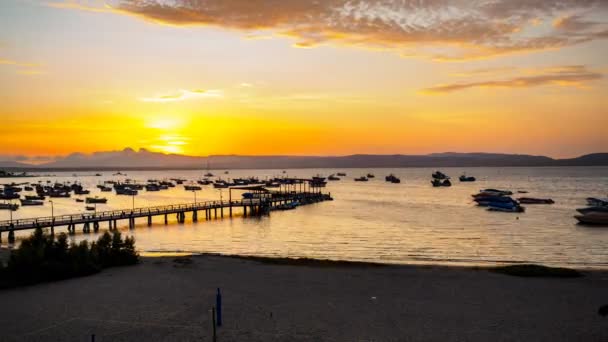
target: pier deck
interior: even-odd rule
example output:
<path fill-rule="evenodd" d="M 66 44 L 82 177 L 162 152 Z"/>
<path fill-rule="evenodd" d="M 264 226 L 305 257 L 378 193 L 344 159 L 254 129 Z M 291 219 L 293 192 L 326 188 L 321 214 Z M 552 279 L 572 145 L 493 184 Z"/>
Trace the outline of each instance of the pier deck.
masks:
<path fill-rule="evenodd" d="M 164 222 L 168 225 L 168 215 L 176 214 L 178 223 L 184 223 L 187 212 L 191 213 L 193 222 L 198 221 L 198 213 L 203 211 L 207 220 L 218 217 L 223 218 L 225 208 L 229 217 L 233 217 L 233 209 L 242 209 L 242 216 L 259 216 L 270 211 L 278 205 L 297 201 L 302 205 L 319 202 L 332 199 L 330 195 L 319 192 L 303 192 L 281 193 L 268 193 L 261 198 L 215 201 L 210 201 L 182 204 L 155 206 L 149 207 L 103 211 L 92 213 L 81 213 L 75 214 L 0 221 L 0 240 L 2 232 L 9 232 L 9 242 L 14 241 L 14 231 L 42 228 L 50 228 L 53 234 L 55 227 L 68 226 L 68 233 L 75 233 L 76 225 L 83 225 L 83 232 L 89 232 L 91 224 L 94 230 L 98 231 L 100 222 L 107 222 L 110 230 L 117 228 L 117 221 L 128 220 L 130 229 L 135 226 L 135 219 L 146 217 L 148 221 L 148 225 L 152 225 L 152 218 L 158 216 L 164 216 Z"/>

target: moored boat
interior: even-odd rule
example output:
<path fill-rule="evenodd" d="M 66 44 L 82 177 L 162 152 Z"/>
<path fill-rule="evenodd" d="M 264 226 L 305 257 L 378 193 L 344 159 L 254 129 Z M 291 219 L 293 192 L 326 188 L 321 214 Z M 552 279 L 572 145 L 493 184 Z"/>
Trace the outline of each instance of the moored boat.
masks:
<path fill-rule="evenodd" d="M 368 180 L 368 178 L 364 176 L 356 178 L 353 180 L 356 182 L 367 182 Z"/>
<path fill-rule="evenodd" d="M 588 213 L 595 212 L 608 212 L 608 207 L 585 207 L 587 208 L 582 208 L 576 209 L 578 212 L 584 215 Z"/>
<path fill-rule="evenodd" d="M 459 177 L 460 182 L 475 182 L 476 180 L 476 178 L 471 176 L 467 176 L 464 174 Z"/>
<path fill-rule="evenodd" d="M 583 224 L 596 225 L 608 226 L 608 212 L 594 211 L 596 212 L 590 212 L 586 214 L 582 215 L 576 215 L 574 216 L 579 222 Z"/>
<path fill-rule="evenodd" d="M 0 203 L 0 210 L 7 210 L 16 211 L 19 207 L 19 205 L 18 204 L 6 203 Z"/>
<path fill-rule="evenodd" d="M 87 197 L 86 199 L 86 203 L 98 203 L 103 204 L 107 203 L 107 199 L 105 198 L 91 197 Z"/>
<path fill-rule="evenodd" d="M 548 199 L 541 198 L 537 198 L 521 197 L 523 198 L 518 198 L 518 201 L 523 204 L 553 204 L 555 203 L 552 199 L 546 198 Z"/>
<path fill-rule="evenodd" d="M 608 198 L 596 198 L 590 197 L 586 199 L 589 206 L 608 206 Z"/>
<path fill-rule="evenodd" d="M 396 183 L 400 183 L 400 179 L 393 174 L 389 174 L 389 175 L 385 177 L 385 181 L 387 182 Z"/>
<path fill-rule="evenodd" d="M 21 202 L 21 206 L 40 206 L 44 204 L 44 202 L 40 201 L 33 200 L 21 199 L 20 202 Z"/>

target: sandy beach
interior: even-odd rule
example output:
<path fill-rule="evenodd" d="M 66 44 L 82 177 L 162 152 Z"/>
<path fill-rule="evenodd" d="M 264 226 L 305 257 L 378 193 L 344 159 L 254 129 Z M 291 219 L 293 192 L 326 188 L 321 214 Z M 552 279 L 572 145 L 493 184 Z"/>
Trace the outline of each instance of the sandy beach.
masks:
<path fill-rule="evenodd" d="M 172 257 L 146 258 L 137 266 L 109 269 L 93 276 L 8 290 L 0 291 L 0 329 L 4 341 L 89 341 L 92 333 L 98 341 L 211 341 L 211 308 L 214 304 L 216 287 L 222 287 L 224 325 L 218 329 L 218 341 L 608 341 L 608 319 L 597 315 L 598 306 L 608 303 L 608 272 L 586 272 L 585 277 L 571 279 L 521 278 L 494 273 L 483 269 L 409 266 L 382 266 L 345 264 L 283 265 L 230 257 L 210 256 L 195 256 L 177 260 Z"/>

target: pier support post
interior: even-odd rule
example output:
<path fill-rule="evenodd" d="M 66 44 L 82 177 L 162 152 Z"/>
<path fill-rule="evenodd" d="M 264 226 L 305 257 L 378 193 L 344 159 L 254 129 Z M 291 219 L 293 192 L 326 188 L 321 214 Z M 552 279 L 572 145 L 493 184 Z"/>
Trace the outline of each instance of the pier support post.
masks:
<path fill-rule="evenodd" d="M 132 229 L 133 229 L 135 224 L 134 219 L 135 218 L 131 217 L 129 219 L 129 228 Z"/>
<path fill-rule="evenodd" d="M 217 205 L 214 209 L 214 217 L 216 220 L 218 215 L 217 214 Z"/>
<path fill-rule="evenodd" d="M 152 224 L 152 216 L 148 216 L 148 226 L 151 226 Z"/>
<path fill-rule="evenodd" d="M 8 236 L 8 242 L 10 243 L 14 243 L 15 241 L 14 231 L 12 230 L 10 230 Z"/>
<path fill-rule="evenodd" d="M 232 203 L 230 203 L 229 208 L 229 216 L 232 217 Z"/>
<path fill-rule="evenodd" d="M 90 226 L 89 222 L 85 222 L 87 223 L 84 223 L 83 230 L 84 233 L 89 233 L 90 231 Z"/>
<path fill-rule="evenodd" d="M 193 222 L 197 222 L 198 221 L 198 217 L 197 210 L 194 210 L 192 216 L 192 218 Z"/>
<path fill-rule="evenodd" d="M 166 213 L 164 216 L 164 224 L 167 225 L 168 223 L 168 217 Z"/>
<path fill-rule="evenodd" d="M 51 236 L 54 236 L 54 226 L 49 227 L 51 228 Z"/>
<path fill-rule="evenodd" d="M 221 218 L 225 217 L 224 216 L 223 209 L 223 205 L 220 209 Z"/>
<path fill-rule="evenodd" d="M 246 217 L 247 217 L 247 206 L 243 206 L 243 216 Z"/>
<path fill-rule="evenodd" d="M 0 230 L 0 244 L 2 241 L 2 233 Z"/>
<path fill-rule="evenodd" d="M 94 232 L 98 232 L 99 230 L 99 222 L 94 222 L 93 225 Z"/>

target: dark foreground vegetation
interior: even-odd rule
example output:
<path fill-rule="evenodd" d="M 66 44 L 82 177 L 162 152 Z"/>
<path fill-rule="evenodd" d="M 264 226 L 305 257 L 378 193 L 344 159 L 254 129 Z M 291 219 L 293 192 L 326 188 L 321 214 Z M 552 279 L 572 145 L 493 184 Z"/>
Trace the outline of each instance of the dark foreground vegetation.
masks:
<path fill-rule="evenodd" d="M 115 231 L 111 234 L 106 232 L 95 242 L 82 241 L 78 244 L 74 243 L 69 244 L 67 235 L 63 233 L 56 236 L 45 234 L 41 229 L 37 229 L 29 238 L 24 239 L 18 249 L 12 251 L 7 266 L 0 265 L 0 288 L 5 288 L 89 275 L 99 272 L 103 269 L 110 267 L 137 264 L 139 256 L 135 249 L 133 237 L 122 238 L 120 232 Z"/>
<path fill-rule="evenodd" d="M 563 278 L 572 278 L 583 277 L 582 273 L 574 269 L 550 267 L 532 264 L 523 264 L 521 265 L 513 265 L 496 267 L 491 269 L 491 271 L 513 276 L 526 277 L 540 277 Z"/>

